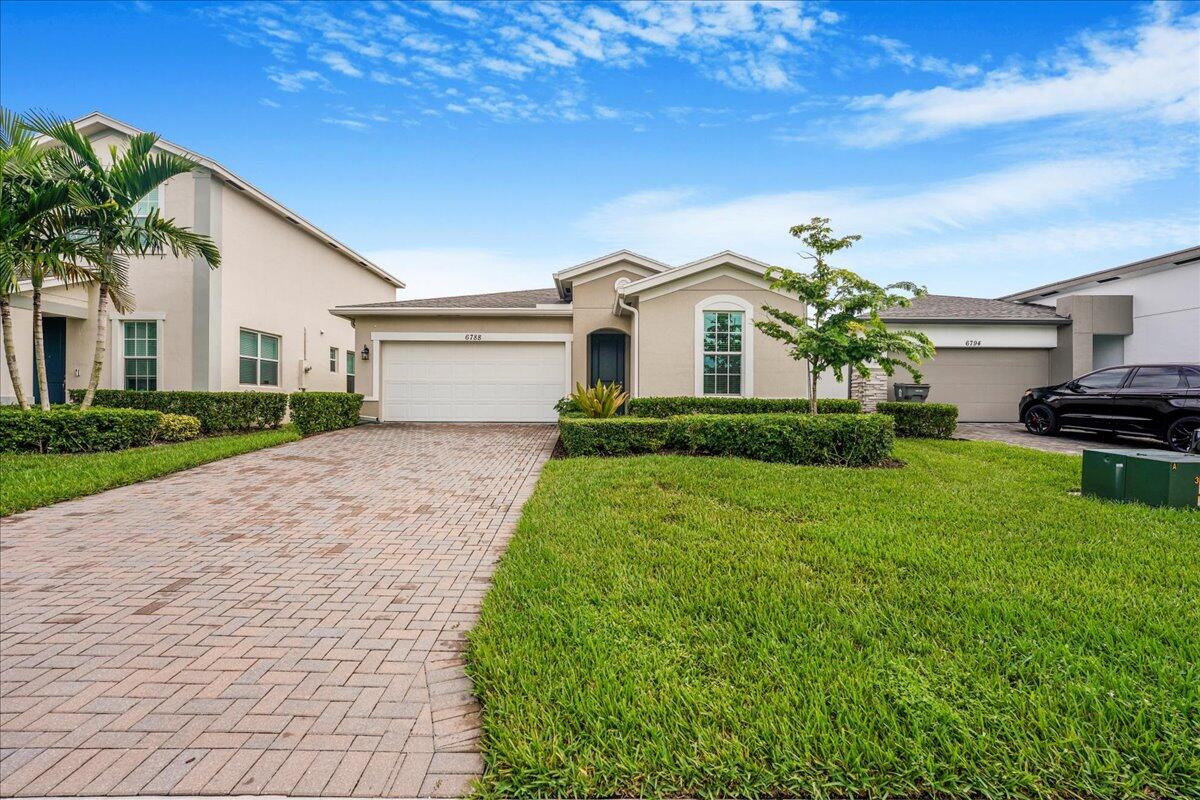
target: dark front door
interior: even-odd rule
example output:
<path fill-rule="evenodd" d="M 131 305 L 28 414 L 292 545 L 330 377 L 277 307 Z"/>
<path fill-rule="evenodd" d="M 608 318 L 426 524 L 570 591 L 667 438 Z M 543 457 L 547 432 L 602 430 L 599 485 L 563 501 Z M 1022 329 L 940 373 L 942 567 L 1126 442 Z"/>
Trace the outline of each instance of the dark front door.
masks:
<path fill-rule="evenodd" d="M 50 403 L 59 404 L 66 402 L 65 380 L 66 376 L 66 319 L 62 317 L 43 317 L 43 331 L 48 391 Z M 35 402 L 40 402 L 40 391 L 35 361 L 32 371 Z"/>
<path fill-rule="evenodd" d="M 607 384 L 614 382 L 620 384 L 622 388 L 626 388 L 625 349 L 625 335 L 621 333 L 594 333 L 589 336 L 589 385 L 594 386 L 598 380 Z"/>

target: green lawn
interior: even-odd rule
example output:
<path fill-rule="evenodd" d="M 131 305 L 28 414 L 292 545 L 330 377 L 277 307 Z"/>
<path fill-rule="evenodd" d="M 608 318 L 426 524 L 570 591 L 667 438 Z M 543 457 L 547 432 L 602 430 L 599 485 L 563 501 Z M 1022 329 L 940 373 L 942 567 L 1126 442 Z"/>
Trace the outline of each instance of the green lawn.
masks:
<path fill-rule="evenodd" d="M 481 792 L 492 797 L 727 796 L 918 796 L 1027 797 L 1200 796 L 1200 513 L 1110 504 L 1070 495 L 1079 486 L 1080 458 L 982 442 L 900 441 L 895 451 L 908 465 L 900 469 L 834 469 L 672 456 L 562 460 L 548 463 L 504 558 L 471 639 L 469 669 L 484 706 L 486 772 Z"/>
<path fill-rule="evenodd" d="M 113 452 L 82 454 L 0 454 L 0 517 L 18 512 L 144 480 L 231 456 L 296 440 L 301 437 L 290 425 L 279 429 L 213 437 L 187 442 Z"/>

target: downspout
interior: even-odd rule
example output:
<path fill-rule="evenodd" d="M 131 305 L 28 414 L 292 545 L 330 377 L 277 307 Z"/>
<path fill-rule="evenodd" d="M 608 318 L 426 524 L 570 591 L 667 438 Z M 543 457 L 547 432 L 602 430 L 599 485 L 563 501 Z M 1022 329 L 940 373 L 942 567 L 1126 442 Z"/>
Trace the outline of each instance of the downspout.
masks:
<path fill-rule="evenodd" d="M 629 312 L 633 319 L 631 343 L 631 386 L 630 397 L 640 397 L 638 389 L 639 383 L 638 360 L 639 342 L 639 316 L 638 309 L 627 304 L 623 298 L 622 291 L 631 281 L 627 278 L 620 278 L 615 287 L 617 292 L 616 301 L 618 307 Z"/>

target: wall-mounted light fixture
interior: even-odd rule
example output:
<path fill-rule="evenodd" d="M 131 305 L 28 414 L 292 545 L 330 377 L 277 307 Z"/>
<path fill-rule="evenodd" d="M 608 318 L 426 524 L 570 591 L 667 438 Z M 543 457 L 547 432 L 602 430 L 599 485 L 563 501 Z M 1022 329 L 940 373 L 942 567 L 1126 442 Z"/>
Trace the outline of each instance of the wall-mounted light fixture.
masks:
<path fill-rule="evenodd" d="M 364 345 L 361 351 L 361 359 L 364 361 L 368 361 L 370 357 L 370 351 L 368 345 L 364 344 Z"/>

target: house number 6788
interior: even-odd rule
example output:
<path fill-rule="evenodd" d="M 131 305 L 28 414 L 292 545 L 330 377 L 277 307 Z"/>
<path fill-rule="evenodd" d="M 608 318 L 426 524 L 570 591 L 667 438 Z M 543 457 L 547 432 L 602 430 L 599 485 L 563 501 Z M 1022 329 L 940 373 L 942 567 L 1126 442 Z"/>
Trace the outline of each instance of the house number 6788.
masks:
<path fill-rule="evenodd" d="M 474 333 L 465 334 L 465 341 L 482 341 L 482 334 Z"/>

